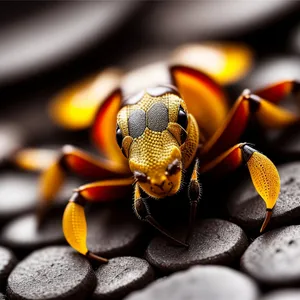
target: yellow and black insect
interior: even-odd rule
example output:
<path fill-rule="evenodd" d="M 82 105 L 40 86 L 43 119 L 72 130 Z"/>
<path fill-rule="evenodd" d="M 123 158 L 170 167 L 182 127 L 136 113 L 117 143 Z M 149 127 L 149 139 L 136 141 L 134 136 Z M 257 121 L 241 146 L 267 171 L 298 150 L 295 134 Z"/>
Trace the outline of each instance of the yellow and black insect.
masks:
<path fill-rule="evenodd" d="M 253 117 L 265 128 L 282 128 L 299 120 L 297 116 L 277 106 L 279 101 L 299 87 L 299 83 L 292 81 L 284 81 L 252 93 L 248 90 L 244 91 L 229 111 L 226 97 L 220 86 L 205 74 L 190 67 L 178 65 L 169 68 L 170 81 L 154 88 L 149 87 L 128 98 L 123 97 L 121 89 L 117 89 L 109 95 L 99 108 L 92 129 L 92 136 L 103 158 L 95 158 L 84 152 L 71 146 L 65 146 L 60 156 L 43 174 L 41 180 L 42 208 L 48 205 L 54 197 L 62 183 L 67 170 L 97 180 L 92 183 L 84 185 L 75 190 L 65 210 L 63 221 L 63 229 L 66 239 L 72 247 L 82 254 L 103 262 L 107 260 L 90 252 L 86 246 L 87 228 L 84 210 L 85 202 L 108 201 L 117 199 L 124 193 L 130 193 L 134 184 L 134 211 L 139 218 L 149 223 L 177 244 L 187 246 L 188 240 L 180 241 L 173 237 L 151 215 L 147 201 L 154 199 L 160 199 L 176 194 L 181 187 L 183 170 L 193 168 L 187 192 L 190 205 L 190 232 L 193 227 L 200 195 L 199 173 L 220 176 L 232 171 L 244 163 L 247 165 L 255 188 L 266 204 L 266 217 L 261 229 L 262 232 L 269 221 L 280 190 L 280 179 L 276 168 L 270 160 L 247 143 L 238 143 L 240 137 L 247 127 L 249 119 Z M 147 199 L 142 195 L 148 195 Z"/>

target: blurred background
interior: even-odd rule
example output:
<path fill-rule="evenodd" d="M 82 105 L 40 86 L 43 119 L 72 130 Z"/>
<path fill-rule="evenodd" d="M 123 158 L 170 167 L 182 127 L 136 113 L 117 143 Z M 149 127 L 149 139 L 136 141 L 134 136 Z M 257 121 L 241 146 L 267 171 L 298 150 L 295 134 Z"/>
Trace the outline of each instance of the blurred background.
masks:
<path fill-rule="evenodd" d="M 242 43 L 233 60 L 241 61 L 242 71 L 229 80 L 220 80 L 233 100 L 244 87 L 254 88 L 278 80 L 293 77 L 300 78 L 300 1 L 278 0 L 256 1 L 244 0 L 184 1 L 158 1 L 116 0 L 114 1 L 17 1 L 0 3 L 0 153 L 2 159 L 15 148 L 26 145 L 61 144 L 69 142 L 77 143 L 81 136 L 84 141 L 87 134 L 79 135 L 88 126 L 82 126 L 66 136 L 59 120 L 49 113 L 49 103 L 53 101 L 62 90 L 79 81 L 95 76 L 100 72 L 112 66 L 118 69 L 112 69 L 114 85 L 117 81 L 119 74 L 154 62 L 167 61 L 179 52 L 178 47 L 193 43 L 204 44 L 208 41 Z M 196 48 L 196 61 L 200 56 L 200 68 L 204 63 L 211 71 L 219 58 L 214 49 L 208 51 Z M 101 83 L 100 90 L 106 84 Z M 194 60 L 192 52 L 190 58 Z M 241 59 L 238 51 L 242 53 Z"/>

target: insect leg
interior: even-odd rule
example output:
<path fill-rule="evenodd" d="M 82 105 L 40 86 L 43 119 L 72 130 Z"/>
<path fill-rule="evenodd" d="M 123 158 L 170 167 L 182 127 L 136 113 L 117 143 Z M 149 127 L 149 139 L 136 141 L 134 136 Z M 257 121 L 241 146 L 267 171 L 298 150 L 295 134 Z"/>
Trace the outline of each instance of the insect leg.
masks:
<path fill-rule="evenodd" d="M 270 96 L 272 101 L 269 101 L 256 94 L 252 93 L 248 89 L 244 90 L 232 108 L 223 124 L 211 137 L 200 151 L 198 154 L 202 161 L 207 159 L 211 160 L 219 155 L 230 147 L 236 144 L 248 125 L 250 118 L 255 117 L 255 120 L 265 128 L 284 128 L 293 124 L 300 120 L 299 115 L 294 114 L 294 113 L 280 107 L 276 104 L 282 99 L 280 98 L 292 92 L 298 85 L 290 83 L 288 84 L 278 84 L 264 90 L 259 91 L 259 95 Z M 285 86 L 285 90 L 279 95 L 275 96 L 273 94 L 280 87 L 282 90 Z M 291 88 L 293 85 L 294 89 Z"/>
<path fill-rule="evenodd" d="M 191 234 L 194 227 L 195 219 L 196 219 L 197 209 L 201 194 L 201 186 L 199 182 L 198 177 L 199 161 L 197 158 L 194 165 L 193 171 L 188 188 L 188 194 L 190 206 L 190 210 L 189 225 L 188 233 L 186 238 L 186 242 L 188 242 L 190 235 Z"/>
<path fill-rule="evenodd" d="M 63 147 L 60 153 L 53 155 L 53 151 L 46 152 L 44 149 L 42 153 L 37 149 L 26 149 L 16 153 L 15 163 L 21 167 L 32 170 L 42 170 L 39 185 L 40 202 L 38 208 L 38 214 L 39 224 L 43 221 L 46 212 L 50 206 L 53 200 L 59 191 L 64 181 L 67 172 L 70 171 L 75 174 L 83 177 L 96 179 L 99 180 L 119 177 L 123 177 L 130 174 L 126 170 L 126 165 L 123 169 L 119 169 L 118 165 L 114 165 L 112 162 L 97 158 L 81 150 L 69 145 Z M 35 157 L 40 157 L 36 161 Z M 52 162 L 49 164 L 48 159 Z"/>
<path fill-rule="evenodd" d="M 219 176 L 234 170 L 244 163 L 247 165 L 254 186 L 257 192 L 262 198 L 266 205 L 266 216 L 260 231 L 262 232 L 267 225 L 270 219 L 280 191 L 280 180 L 278 172 L 274 164 L 266 156 L 259 152 L 247 143 L 240 143 L 231 148 L 213 160 L 205 164 L 201 165 L 200 169 L 201 173 L 207 174 L 209 176 Z"/>
<path fill-rule="evenodd" d="M 137 182 L 135 186 L 134 199 L 134 211 L 136 215 L 140 220 L 148 222 L 148 223 L 156 229 L 162 234 L 166 237 L 171 240 L 176 244 L 180 245 L 181 246 L 188 247 L 188 245 L 180 241 L 174 237 L 156 221 L 153 216 L 152 216 L 147 203 L 147 200 L 141 197 L 140 189 L 138 185 L 138 183 Z"/>
<path fill-rule="evenodd" d="M 116 199 L 120 197 L 120 194 L 130 193 L 131 190 L 132 178 L 121 179 L 102 181 L 92 183 L 84 185 L 75 190 L 66 207 L 63 217 L 63 231 L 66 239 L 71 246 L 77 251 L 86 256 L 97 260 L 102 263 L 108 262 L 107 260 L 89 251 L 86 244 L 87 232 L 87 227 L 84 209 L 86 202 L 91 202 L 108 201 Z"/>

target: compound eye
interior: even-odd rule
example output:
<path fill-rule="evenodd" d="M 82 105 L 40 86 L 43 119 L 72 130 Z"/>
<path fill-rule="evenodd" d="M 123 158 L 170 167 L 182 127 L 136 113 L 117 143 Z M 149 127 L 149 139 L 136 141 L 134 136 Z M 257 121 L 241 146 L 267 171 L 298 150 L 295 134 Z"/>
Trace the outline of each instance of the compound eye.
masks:
<path fill-rule="evenodd" d="M 186 130 L 187 128 L 188 123 L 188 119 L 187 114 L 182 107 L 181 105 L 179 109 L 177 123 Z"/>
<path fill-rule="evenodd" d="M 122 147 L 123 135 L 121 130 L 119 126 L 117 124 L 116 133 L 116 139 L 118 144 L 121 149 Z"/>

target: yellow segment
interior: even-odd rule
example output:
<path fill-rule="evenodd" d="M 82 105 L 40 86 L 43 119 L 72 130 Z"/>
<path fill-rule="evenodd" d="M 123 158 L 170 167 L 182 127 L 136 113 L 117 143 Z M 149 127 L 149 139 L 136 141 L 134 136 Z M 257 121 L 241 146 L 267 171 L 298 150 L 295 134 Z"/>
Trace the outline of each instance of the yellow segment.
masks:
<path fill-rule="evenodd" d="M 87 232 L 87 227 L 84 209 L 81 205 L 73 202 L 69 202 L 64 212 L 63 219 L 63 229 L 64 235 L 66 239 L 70 246 L 82 254 L 85 255 L 88 251 L 86 244 Z"/>
<path fill-rule="evenodd" d="M 68 87 L 59 93 L 50 103 L 49 110 L 50 115 L 54 122 L 63 127 L 72 130 L 79 130 L 87 128 L 92 124 L 96 113 L 99 106 L 106 98 L 120 83 L 122 73 L 117 69 L 110 68 L 105 70 L 97 75 L 87 79 Z"/>
<path fill-rule="evenodd" d="M 259 109 L 256 115 L 260 123 L 266 128 L 282 128 L 288 126 L 292 124 L 298 120 L 297 116 L 291 112 L 271 103 L 263 99 L 260 103 Z"/>
<path fill-rule="evenodd" d="M 43 172 L 40 178 L 40 192 L 41 200 L 44 201 L 49 201 L 53 199 L 56 195 L 58 192 L 64 181 L 65 175 L 58 162 L 54 162 L 44 173 Z"/>
<path fill-rule="evenodd" d="M 261 197 L 265 201 L 267 209 L 272 209 L 275 205 L 279 195 L 280 191 L 280 178 L 277 170 L 274 164 L 264 155 L 258 152 L 254 152 L 253 154 L 247 163 L 250 173 L 252 181 L 256 190 Z"/>
<path fill-rule="evenodd" d="M 244 77 L 249 71 L 253 63 L 253 54 L 250 48 L 242 44 L 236 43 L 228 43 L 206 42 L 208 43 L 194 44 L 190 44 L 182 46 L 175 50 L 174 54 L 171 61 L 176 64 L 183 64 L 199 70 L 208 74 L 218 82 L 223 85 L 233 83 Z"/>
<path fill-rule="evenodd" d="M 46 149 L 42 149 L 26 148 L 28 149 L 23 149 L 19 151 L 15 154 L 13 158 L 13 162 L 19 167 L 25 170 L 34 171 L 43 171 L 47 169 L 57 158 L 57 151 L 55 150 Z"/>
<path fill-rule="evenodd" d="M 197 121 L 200 131 L 204 133 L 207 138 L 213 135 L 220 126 L 221 126 L 225 119 L 228 109 L 225 98 L 220 99 L 221 95 L 217 93 L 212 89 L 205 84 L 200 83 L 197 79 L 190 75 L 182 72 L 176 71 L 175 74 L 177 86 L 184 100 L 187 105 L 189 112 L 193 114 L 193 115 Z"/>

